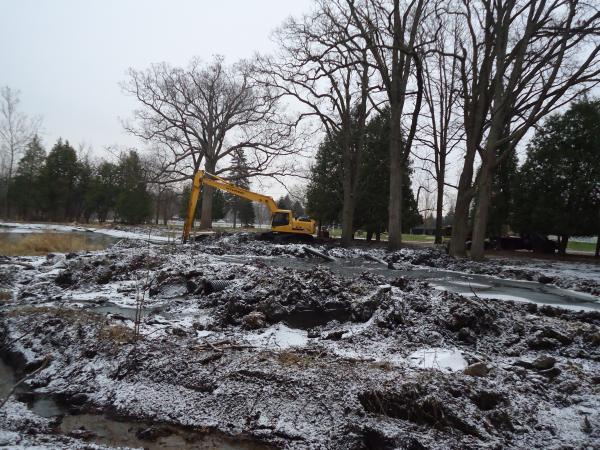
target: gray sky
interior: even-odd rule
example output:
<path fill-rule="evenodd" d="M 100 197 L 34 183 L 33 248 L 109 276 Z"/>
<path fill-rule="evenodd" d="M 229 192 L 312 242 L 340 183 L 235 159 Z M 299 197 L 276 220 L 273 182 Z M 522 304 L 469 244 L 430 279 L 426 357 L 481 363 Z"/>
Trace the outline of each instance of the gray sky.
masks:
<path fill-rule="evenodd" d="M 194 55 L 210 61 L 215 54 L 224 55 L 228 64 L 249 57 L 256 51 L 267 52 L 273 48 L 268 33 L 290 15 L 298 15 L 311 9 L 312 0 L 228 0 L 218 1 L 196 0 L 104 0 L 100 1 L 48 0 L 0 0 L 0 85 L 20 90 L 20 110 L 30 116 L 40 115 L 44 116 L 44 143 L 48 152 L 60 136 L 75 146 L 83 141 L 93 145 L 95 154 L 102 155 L 104 147 L 114 144 L 140 147 L 139 142 L 122 131 L 118 118 L 126 118 L 136 106 L 135 101 L 121 93 L 118 82 L 126 80 L 125 72 L 129 67 L 144 69 L 155 63 L 164 61 L 177 66 L 185 66 Z"/>

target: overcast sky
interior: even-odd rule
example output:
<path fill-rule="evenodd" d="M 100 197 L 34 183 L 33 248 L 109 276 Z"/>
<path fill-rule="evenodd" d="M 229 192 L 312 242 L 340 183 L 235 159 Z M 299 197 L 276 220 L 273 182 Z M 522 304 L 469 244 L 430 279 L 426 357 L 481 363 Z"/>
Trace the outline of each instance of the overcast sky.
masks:
<path fill-rule="evenodd" d="M 267 52 L 273 48 L 268 33 L 290 15 L 298 15 L 311 9 L 311 0 L 225 0 L 221 1 L 193 0 L 104 0 L 100 1 L 48 0 L 0 0 L 0 85 L 20 90 L 21 110 L 30 116 L 43 115 L 45 132 L 44 141 L 47 152 L 60 136 L 75 146 L 82 141 L 92 144 L 96 154 L 102 154 L 104 147 L 114 144 L 140 147 L 140 142 L 122 131 L 118 118 L 127 118 L 136 105 L 133 99 L 122 94 L 118 83 L 125 80 L 127 68 L 144 69 L 155 63 L 164 61 L 177 66 L 184 66 L 196 55 L 209 62 L 215 54 L 224 55 L 228 64 L 249 57 L 256 51 Z"/>

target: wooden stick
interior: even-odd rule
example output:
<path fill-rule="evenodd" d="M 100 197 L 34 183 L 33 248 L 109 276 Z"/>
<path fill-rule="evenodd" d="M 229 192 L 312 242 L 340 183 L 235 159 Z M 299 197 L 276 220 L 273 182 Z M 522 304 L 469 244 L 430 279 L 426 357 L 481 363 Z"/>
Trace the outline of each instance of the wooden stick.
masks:
<path fill-rule="evenodd" d="M 364 254 L 364 257 L 369 260 L 383 264 L 387 265 L 388 263 L 380 259 L 375 257 L 368 254 Z"/>
<path fill-rule="evenodd" d="M 334 262 L 335 260 L 335 258 L 329 256 L 324 254 L 324 253 L 319 252 L 308 247 L 304 247 L 305 252 L 309 253 L 322 258 L 328 261 Z"/>

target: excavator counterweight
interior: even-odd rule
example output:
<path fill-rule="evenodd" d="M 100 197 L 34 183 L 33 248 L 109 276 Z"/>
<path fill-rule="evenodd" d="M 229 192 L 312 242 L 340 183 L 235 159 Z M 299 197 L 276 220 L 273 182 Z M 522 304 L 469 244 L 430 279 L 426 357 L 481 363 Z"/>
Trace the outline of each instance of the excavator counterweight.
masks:
<path fill-rule="evenodd" d="M 294 218 L 291 210 L 282 210 L 278 208 L 275 202 L 271 197 L 255 193 L 245 189 L 236 186 L 228 181 L 203 171 L 198 171 L 194 178 L 188 211 L 188 216 L 184 225 L 182 237 L 183 244 L 188 240 L 192 225 L 198 197 L 202 183 L 228 192 L 246 199 L 258 202 L 265 205 L 270 209 L 271 215 L 271 232 L 263 234 L 263 238 L 267 239 L 272 238 L 279 240 L 286 237 L 310 237 L 316 232 L 316 222 L 307 217 Z"/>

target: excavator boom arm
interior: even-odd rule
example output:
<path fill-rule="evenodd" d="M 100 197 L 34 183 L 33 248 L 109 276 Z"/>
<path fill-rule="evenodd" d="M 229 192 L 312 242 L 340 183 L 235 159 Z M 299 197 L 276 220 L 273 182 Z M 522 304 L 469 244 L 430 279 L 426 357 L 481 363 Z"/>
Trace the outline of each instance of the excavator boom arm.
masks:
<path fill-rule="evenodd" d="M 200 189 L 202 183 L 231 193 L 238 196 L 266 205 L 270 210 L 272 216 L 278 209 L 276 203 L 271 197 L 255 193 L 236 186 L 231 183 L 216 176 L 199 170 L 195 176 L 189 203 L 188 216 L 184 225 L 182 240 L 185 242 L 190 232 Z"/>

